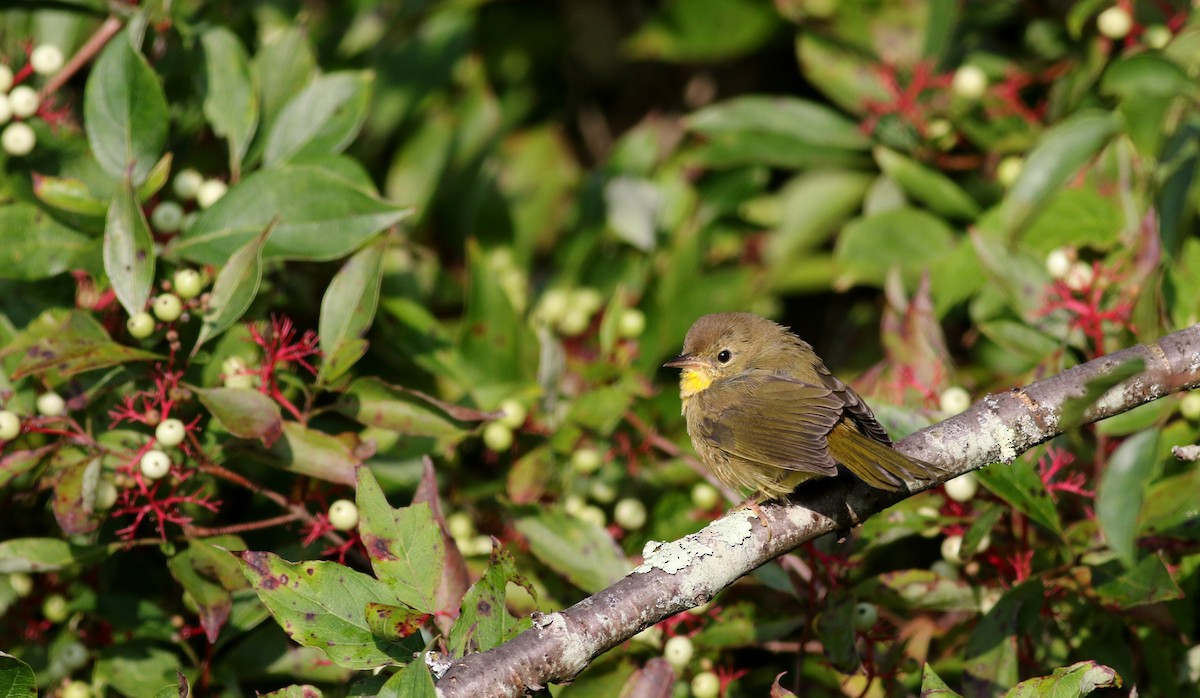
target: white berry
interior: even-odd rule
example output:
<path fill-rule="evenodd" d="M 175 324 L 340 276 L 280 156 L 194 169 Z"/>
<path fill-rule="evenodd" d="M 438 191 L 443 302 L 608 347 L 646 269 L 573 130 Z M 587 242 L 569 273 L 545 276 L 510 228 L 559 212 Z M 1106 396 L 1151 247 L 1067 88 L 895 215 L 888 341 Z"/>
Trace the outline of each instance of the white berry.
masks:
<path fill-rule="evenodd" d="M 578 473 L 583 474 L 589 474 L 596 471 L 602 464 L 603 460 L 603 456 L 598 449 L 591 447 L 583 447 L 578 449 L 572 454 L 571 461 L 572 468 Z"/>
<path fill-rule="evenodd" d="M 101 480 L 97 487 L 93 500 L 94 508 L 100 510 L 105 510 L 109 509 L 115 504 L 119 494 L 114 483 L 107 479 Z"/>
<path fill-rule="evenodd" d="M 204 182 L 204 177 L 197 171 L 193 169 L 184 169 L 176 174 L 173 180 L 172 185 L 174 193 L 181 199 L 185 201 L 189 201 L 195 199 L 199 190 Z"/>
<path fill-rule="evenodd" d="M 48 76 L 57 73 L 62 67 L 64 63 L 64 55 L 58 47 L 50 44 L 41 44 L 33 49 L 29 58 L 30 65 L 35 72 L 41 75 Z"/>
<path fill-rule="evenodd" d="M 958 535 L 952 535 L 947 537 L 942 541 L 941 548 L 941 553 L 944 560 L 949 563 L 954 564 L 961 564 L 965 561 L 962 556 L 962 536 Z"/>
<path fill-rule="evenodd" d="M 694 649 L 693 644 L 689 638 L 682 636 L 676 636 L 671 638 L 665 643 L 663 655 L 667 662 L 672 665 L 675 669 L 679 670 L 686 666 L 691 659 L 694 653 Z"/>
<path fill-rule="evenodd" d="M 1052 278 L 1057 279 L 1064 279 L 1071 270 L 1072 260 L 1066 249 L 1062 248 L 1056 248 L 1049 253 L 1046 258 L 1045 265 L 1047 271 Z"/>
<path fill-rule="evenodd" d="M 617 493 L 616 489 L 611 485 L 601 480 L 597 479 L 591 482 L 589 486 L 588 495 L 594 500 L 601 503 L 610 503 L 616 499 Z"/>
<path fill-rule="evenodd" d="M 874 626 L 878 619 L 878 611 L 875 605 L 867 602 L 860 602 L 855 605 L 853 617 L 853 626 L 856 631 L 864 631 L 868 630 Z"/>
<path fill-rule="evenodd" d="M 150 449 L 141 458 L 139 462 L 139 467 L 143 476 L 151 480 L 157 480 L 162 478 L 167 475 L 171 467 L 171 462 L 169 456 L 163 451 L 156 449 Z"/>
<path fill-rule="evenodd" d="M 1092 265 L 1081 261 L 1077 261 L 1070 268 L 1064 280 L 1068 288 L 1077 291 L 1081 291 L 1090 287 L 1094 280 L 1094 271 Z"/>
<path fill-rule="evenodd" d="M 1200 392 L 1192 391 L 1183 397 L 1180 404 L 1180 413 L 1186 419 L 1193 422 L 1200 421 Z"/>
<path fill-rule="evenodd" d="M 26 122 L 16 122 L 8 125 L 0 135 L 0 145 L 7 154 L 16 157 L 27 155 L 35 148 L 37 139 L 35 132 Z"/>
<path fill-rule="evenodd" d="M 695 675 L 690 683 L 691 692 L 694 698 L 717 698 L 720 693 L 720 679 L 716 674 L 710 671 L 704 671 Z"/>
<path fill-rule="evenodd" d="M 78 680 L 73 680 L 63 687 L 61 693 L 61 698 L 92 698 L 93 693 L 89 684 Z"/>
<path fill-rule="evenodd" d="M 446 523 L 448 531 L 451 537 L 457 540 L 466 540 L 475 535 L 476 531 L 473 520 L 468 513 L 459 511 L 461 512 L 455 512 L 446 517 Z"/>
<path fill-rule="evenodd" d="M 946 482 L 944 486 L 946 495 L 951 499 L 958 502 L 966 502 L 972 499 L 978 491 L 978 480 L 974 473 L 966 473 Z"/>
<path fill-rule="evenodd" d="M 505 399 L 498 408 L 505 414 L 498 421 L 513 429 L 517 429 L 523 425 L 527 416 L 527 410 L 524 404 L 514 398 Z"/>
<path fill-rule="evenodd" d="M 126 323 L 127 329 L 131 336 L 137 339 L 143 339 L 150 336 L 154 331 L 156 324 L 154 318 L 148 313 L 143 311 L 137 313 L 129 318 Z"/>
<path fill-rule="evenodd" d="M 8 95 L 9 104 L 13 115 L 19 118 L 26 118 L 35 114 L 40 106 L 40 99 L 36 90 L 28 85 L 18 85 L 11 90 Z"/>
<path fill-rule="evenodd" d="M 701 510 L 709 510 L 716 506 L 719 500 L 720 494 L 716 488 L 706 482 L 700 482 L 693 485 L 691 492 L 691 498 L 694 505 Z"/>
<path fill-rule="evenodd" d="M 577 512 L 576 516 L 581 520 L 592 524 L 597 527 L 602 528 L 607 524 L 607 518 L 605 512 L 595 505 L 585 505 Z"/>
<path fill-rule="evenodd" d="M 2 410 L 0 413 L 0 441 L 8 441 L 19 435 L 21 428 L 21 422 L 19 416 L 13 412 L 8 410 Z"/>
<path fill-rule="evenodd" d="M 67 601 L 61 594 L 53 594 L 46 597 L 42 606 L 42 613 L 45 619 L 53 623 L 60 623 L 66 620 L 69 616 L 69 609 Z"/>
<path fill-rule="evenodd" d="M 156 206 L 151 214 L 150 221 L 156 230 L 166 233 L 176 232 L 181 229 L 185 213 L 181 205 L 173 201 L 163 201 Z"/>
<path fill-rule="evenodd" d="M 640 500 L 632 498 L 626 498 L 617 502 L 614 511 L 614 521 L 623 528 L 630 531 L 639 529 L 646 524 L 647 516 L 647 511 L 644 505 Z"/>
<path fill-rule="evenodd" d="M 635 339 L 643 334 L 646 324 L 646 319 L 644 313 L 636 308 L 627 308 L 622 311 L 619 320 L 618 329 L 618 333 L 622 338 L 629 339 Z"/>
<path fill-rule="evenodd" d="M 1148 47 L 1156 50 L 1160 50 L 1164 48 L 1171 42 L 1173 35 L 1169 28 L 1160 24 L 1156 24 L 1146 28 L 1142 35 L 1142 41 Z"/>
<path fill-rule="evenodd" d="M 38 396 L 36 400 L 36 408 L 39 414 L 50 417 L 60 416 L 66 413 L 66 404 L 64 399 L 55 392 L 47 392 Z"/>
<path fill-rule="evenodd" d="M 168 447 L 173 447 L 178 445 L 183 442 L 186 434 L 186 427 L 180 419 L 170 418 L 164 420 L 158 424 L 155 430 L 155 439 L 160 445 Z"/>
<path fill-rule="evenodd" d="M 564 289 L 549 289 L 542 296 L 538 308 L 538 314 L 547 322 L 556 324 L 560 321 L 567 310 L 569 303 L 569 295 Z"/>
<path fill-rule="evenodd" d="M 34 582 L 31 576 L 22 572 L 13 572 L 8 577 L 8 582 L 17 597 L 23 598 L 29 595 L 33 590 L 34 586 Z"/>
<path fill-rule="evenodd" d="M 339 499 L 330 506 L 328 513 L 328 518 L 331 525 L 338 530 L 349 531 L 357 527 L 359 520 L 359 512 L 357 507 L 354 502 L 346 499 Z"/>
<path fill-rule="evenodd" d="M 153 303 L 153 311 L 155 316 L 160 320 L 167 322 L 172 322 L 178 319 L 182 313 L 182 303 L 180 299 L 177 295 L 170 293 L 164 293 L 156 297 Z"/>
<path fill-rule="evenodd" d="M 952 89 L 955 95 L 965 100 L 977 100 L 985 94 L 988 86 L 988 79 L 986 74 L 980 67 L 968 64 L 957 69 L 952 79 Z"/>
<path fill-rule="evenodd" d="M 204 181 L 200 186 L 196 193 L 196 201 L 200 208 L 205 209 L 211 206 L 224 196 L 228 189 L 228 187 L 222 180 L 210 179 Z"/>
<path fill-rule="evenodd" d="M 941 393 L 939 400 L 941 411 L 950 414 L 957 414 L 962 412 L 970 406 L 970 395 L 965 389 L 959 386 L 952 386 Z"/>
<path fill-rule="evenodd" d="M 0 64 L 0 92 L 7 93 L 12 86 L 15 77 L 11 68 L 6 64 Z"/>
<path fill-rule="evenodd" d="M 1009 187 L 1015 182 L 1020 174 L 1024 164 L 1021 156 L 1012 155 L 1004 157 L 997 165 L 996 174 L 996 179 L 1002 186 Z"/>
<path fill-rule="evenodd" d="M 512 429 L 502 422 L 497 421 L 489 423 L 484 429 L 483 434 L 483 440 L 486 447 L 495 452 L 500 452 L 507 451 L 512 445 L 514 440 Z"/>
<path fill-rule="evenodd" d="M 1133 26 L 1133 21 L 1128 11 L 1120 7 L 1115 6 L 1107 9 L 1097 17 L 1097 28 L 1102 35 L 1110 39 L 1119 40 L 1128 35 Z"/>

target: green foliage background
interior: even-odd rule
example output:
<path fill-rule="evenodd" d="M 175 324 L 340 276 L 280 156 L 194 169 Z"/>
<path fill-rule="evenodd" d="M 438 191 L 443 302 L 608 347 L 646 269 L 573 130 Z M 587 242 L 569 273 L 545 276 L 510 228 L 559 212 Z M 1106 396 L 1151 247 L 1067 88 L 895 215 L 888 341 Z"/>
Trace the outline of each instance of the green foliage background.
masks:
<path fill-rule="evenodd" d="M 0 155 L 0 404 L 21 418 L 22 434 L 0 446 L 0 596 L 3 679 L 59 695 L 79 681 L 101 695 L 177 695 L 175 670 L 205 695 L 242 695 L 308 683 L 331 695 L 431 695 L 432 681 L 413 651 L 485 651 L 521 631 L 531 611 L 561 609 L 629 572 L 646 542 L 685 536 L 722 511 L 690 459 L 672 375 L 659 369 L 701 313 L 747 309 L 788 323 L 867 397 L 896 438 L 963 407 L 961 395 L 1004 390 L 1200 320 L 1200 240 L 1197 236 L 1200 28 L 1187 3 L 1121 3 L 1132 29 L 1115 39 L 1108 3 L 960 3 L 949 0 L 728 0 L 511 2 L 361 0 L 354 2 L 71 2 L 2 11 L 0 46 L 18 76 L 32 42 L 83 57 L 30 119 L 38 144 L 28 156 Z M 1196 696 L 1196 466 L 1170 457 L 1170 446 L 1195 443 L 1200 409 L 1195 395 L 1160 400 L 980 473 L 974 496 L 917 495 L 869 522 L 845 543 L 823 540 L 747 577 L 700 614 L 677 617 L 604 656 L 558 696 L 615 696 L 673 635 L 689 635 L 696 654 L 678 667 L 677 696 L 706 671 L 732 678 L 725 695 L 764 695 L 775 680 L 801 695 L 904 695 L 952 689 L 966 695 L 1083 695 L 1115 673 L 1146 696 Z M 188 424 L 189 439 L 172 454 L 175 519 L 134 523 L 123 505 L 156 500 L 137 468 L 159 417 L 126 400 L 142 390 Z M 178 269 L 200 270 L 207 292 L 141 340 L 124 323 L 166 292 Z M 206 209 L 175 191 L 185 169 L 229 187 Z M 358 501 L 358 531 L 331 530 L 325 508 L 337 498 Z M 51 389 L 66 398 L 67 416 L 37 415 L 37 396 Z M 178 232 L 157 224 L 156 210 L 172 201 L 188 212 Z M 307 329 L 322 356 L 295 353 Z"/>

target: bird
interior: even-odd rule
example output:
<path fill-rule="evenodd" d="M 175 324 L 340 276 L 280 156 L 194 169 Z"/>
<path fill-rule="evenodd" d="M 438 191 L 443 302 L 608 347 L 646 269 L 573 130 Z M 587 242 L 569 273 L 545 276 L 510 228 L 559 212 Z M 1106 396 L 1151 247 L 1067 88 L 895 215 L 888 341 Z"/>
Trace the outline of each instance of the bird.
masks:
<path fill-rule="evenodd" d="M 765 501 L 785 497 L 807 479 L 837 477 L 839 464 L 873 488 L 897 492 L 906 481 L 935 479 L 941 471 L 935 466 L 908 457 L 893 448 L 891 439 L 865 402 L 851 387 L 831 374 L 811 345 L 780 324 L 749 312 L 707 314 L 697 319 L 686 334 L 681 354 L 663 365 L 680 369 L 680 396 L 688 433 L 698 457 L 718 480 L 734 490 L 751 491 L 752 508 Z"/>

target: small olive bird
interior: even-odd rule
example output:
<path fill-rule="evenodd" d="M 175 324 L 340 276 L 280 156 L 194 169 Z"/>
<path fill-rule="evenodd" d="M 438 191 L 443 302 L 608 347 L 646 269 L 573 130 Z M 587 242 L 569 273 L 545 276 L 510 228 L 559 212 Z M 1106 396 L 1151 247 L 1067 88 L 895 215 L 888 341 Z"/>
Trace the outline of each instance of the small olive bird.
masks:
<path fill-rule="evenodd" d="M 940 472 L 935 466 L 911 460 L 894 449 L 890 438 L 863 400 L 850 387 L 832 375 L 807 343 L 781 325 L 750 313 L 719 313 L 700 317 L 687 332 L 682 354 L 664 365 L 682 369 L 679 388 L 688 431 L 697 454 L 717 479 L 733 489 L 754 492 L 759 502 L 788 495 L 799 483 L 814 478 L 836 476 L 838 463 L 874 488 L 897 491 L 905 480 L 930 480 Z"/>

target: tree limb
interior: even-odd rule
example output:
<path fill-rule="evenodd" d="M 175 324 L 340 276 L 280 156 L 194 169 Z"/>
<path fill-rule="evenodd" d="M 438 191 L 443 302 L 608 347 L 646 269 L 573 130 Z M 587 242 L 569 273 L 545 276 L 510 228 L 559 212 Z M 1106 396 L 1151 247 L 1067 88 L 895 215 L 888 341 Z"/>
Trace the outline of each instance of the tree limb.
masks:
<path fill-rule="evenodd" d="M 569 682 L 598 656 L 647 627 L 685 609 L 701 605 L 750 571 L 806 542 L 833 531 L 846 530 L 910 495 L 939 485 L 941 481 L 908 483 L 908 492 L 883 492 L 850 477 L 804 484 L 788 503 L 771 502 L 760 507 L 770 527 L 759 526 L 748 509 L 737 509 L 699 531 L 674 542 L 647 545 L 644 564 L 608 588 L 561 612 L 532 615 L 533 627 L 499 648 L 449 661 L 429 652 L 425 659 L 439 679 L 436 690 L 441 698 L 523 695 L 552 683 Z M 1104 419 L 1180 390 L 1200 387 L 1200 325 L 1194 325 L 1151 344 L 1140 345 L 1082 364 L 1053 377 L 1005 393 L 986 396 L 964 412 L 903 439 L 896 447 L 909 455 L 947 468 L 945 479 L 998 462 L 1009 463 L 1025 451 L 1078 425 L 1061 423 L 1064 403 L 1084 395 L 1089 382 L 1103 377 L 1129 361 L 1141 359 L 1145 369 L 1108 390 L 1082 414 L 1082 424 Z"/>

